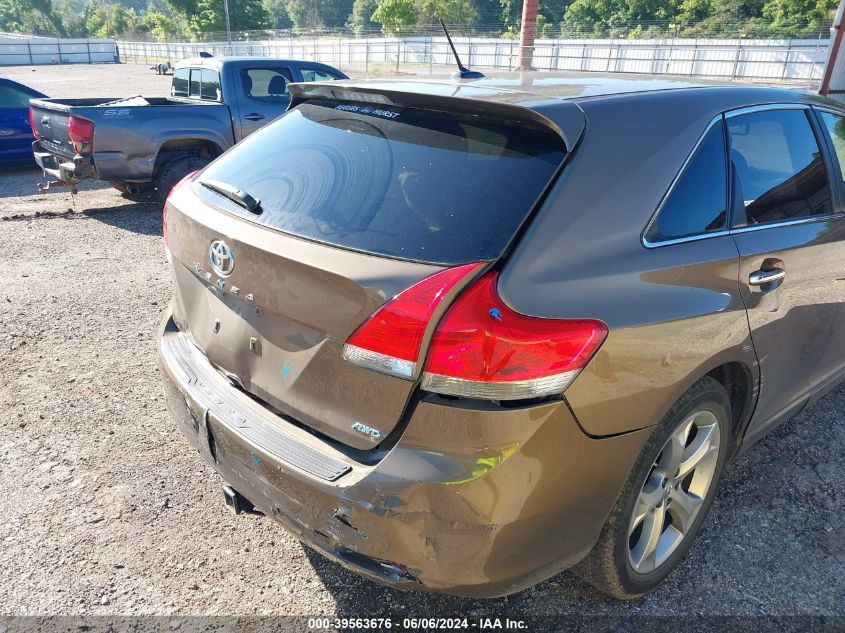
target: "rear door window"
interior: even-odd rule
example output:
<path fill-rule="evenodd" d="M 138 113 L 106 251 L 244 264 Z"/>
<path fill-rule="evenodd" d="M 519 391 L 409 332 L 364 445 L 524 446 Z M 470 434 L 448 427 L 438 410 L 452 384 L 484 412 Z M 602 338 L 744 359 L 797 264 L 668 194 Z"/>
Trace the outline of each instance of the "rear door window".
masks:
<path fill-rule="evenodd" d="M 221 99 L 220 86 L 220 81 L 218 73 L 214 70 L 210 69 L 202 69 L 201 74 L 201 80 L 200 95 L 203 100 L 219 101 Z"/>
<path fill-rule="evenodd" d="M 245 94 L 254 99 L 266 102 L 280 102 L 290 100 L 287 85 L 293 81 L 292 72 L 287 68 L 251 68 L 240 71 Z"/>
<path fill-rule="evenodd" d="M 7 108 L 11 109 L 24 108 L 28 108 L 30 99 L 39 96 L 36 92 L 28 92 L 22 89 L 13 86 L 0 84 L 0 108 Z"/>
<path fill-rule="evenodd" d="M 838 164 L 840 180 L 845 180 L 845 117 L 825 111 L 819 111 L 820 118 L 831 141 L 831 145 Z"/>
<path fill-rule="evenodd" d="M 315 241 L 389 257 L 449 265 L 499 257 L 562 162 L 566 149 L 560 136 L 541 125 L 417 109 L 313 99 L 297 106 L 257 135 L 245 139 L 204 171 L 200 181 L 224 181 L 259 199 L 264 212 L 255 216 L 195 182 L 194 190 L 214 205 L 274 229 Z"/>
<path fill-rule="evenodd" d="M 174 71 L 171 89 L 171 96 L 180 97 L 189 97 L 190 68 L 181 68 Z"/>
<path fill-rule="evenodd" d="M 339 77 L 331 73 L 321 69 L 305 68 L 301 68 L 301 72 L 303 79 L 303 81 L 308 82 L 335 80 L 339 79 Z"/>
<path fill-rule="evenodd" d="M 723 125 L 721 121 L 708 131 L 662 205 L 656 219 L 649 228 L 646 238 L 653 243 L 703 234 L 727 228 L 727 176 Z"/>
<path fill-rule="evenodd" d="M 193 98 L 201 98 L 202 69 L 191 69 L 190 73 L 189 96 Z"/>
<path fill-rule="evenodd" d="M 831 213 L 832 208 L 827 176 L 819 146 L 808 117 L 809 109 L 775 109 L 728 117 L 727 123 L 732 173 L 734 226 L 745 226 L 793 220 Z"/>

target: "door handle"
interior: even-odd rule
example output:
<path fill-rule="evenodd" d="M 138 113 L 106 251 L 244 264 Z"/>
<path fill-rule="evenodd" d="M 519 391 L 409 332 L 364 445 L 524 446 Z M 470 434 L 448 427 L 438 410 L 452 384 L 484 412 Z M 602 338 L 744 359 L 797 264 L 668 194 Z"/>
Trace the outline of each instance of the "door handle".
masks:
<path fill-rule="evenodd" d="M 777 268 L 772 269 L 758 270 L 750 274 L 748 283 L 752 286 L 759 286 L 781 280 L 785 278 L 786 273 L 783 269 Z"/>
<path fill-rule="evenodd" d="M 245 115 L 245 119 L 252 121 L 259 121 L 264 119 L 265 115 L 258 113 L 252 113 Z"/>

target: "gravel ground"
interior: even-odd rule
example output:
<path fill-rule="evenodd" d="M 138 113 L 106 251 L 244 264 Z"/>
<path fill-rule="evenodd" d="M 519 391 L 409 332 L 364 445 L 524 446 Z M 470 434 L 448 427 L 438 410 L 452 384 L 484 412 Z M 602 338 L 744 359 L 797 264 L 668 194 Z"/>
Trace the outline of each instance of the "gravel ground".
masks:
<path fill-rule="evenodd" d="M 319 557 L 269 519 L 231 515 L 222 502 L 221 481 L 174 429 L 165 409 L 156 362 L 156 331 L 171 290 L 160 239 L 161 219 L 158 206 L 127 201 L 110 188 L 88 187 L 73 198 L 66 189 L 35 195 L 38 172 L 20 171 L 0 174 L 0 242 L 7 245 L 0 267 L 0 441 L 0 615 L 135 614 L 288 614 L 357 617 L 393 613 L 427 616 L 538 616 L 561 614 L 588 616 L 672 615 L 845 615 L 845 387 L 770 434 L 730 468 L 704 532 L 679 571 L 656 591 L 638 602 L 620 603 L 606 598 L 566 572 L 534 588 L 502 600 L 482 601 L 399 592 L 376 586 Z M 38 69 L 31 84 L 55 94 L 69 94 L 76 79 L 60 84 L 56 68 Z M 143 77 L 127 93 L 137 92 Z M 152 87 L 161 79 L 150 73 Z"/>

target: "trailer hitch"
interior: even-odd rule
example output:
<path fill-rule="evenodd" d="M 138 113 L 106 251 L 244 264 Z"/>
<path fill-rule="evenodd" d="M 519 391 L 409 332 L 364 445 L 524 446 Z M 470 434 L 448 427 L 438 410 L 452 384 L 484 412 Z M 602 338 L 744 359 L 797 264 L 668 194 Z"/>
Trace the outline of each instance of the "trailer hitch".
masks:
<path fill-rule="evenodd" d="M 49 180 L 46 182 L 38 182 L 36 186 L 38 193 L 44 193 L 50 190 L 51 188 L 62 187 L 70 187 L 70 193 L 75 196 L 78 192 L 76 181 L 68 182 L 56 180 Z"/>

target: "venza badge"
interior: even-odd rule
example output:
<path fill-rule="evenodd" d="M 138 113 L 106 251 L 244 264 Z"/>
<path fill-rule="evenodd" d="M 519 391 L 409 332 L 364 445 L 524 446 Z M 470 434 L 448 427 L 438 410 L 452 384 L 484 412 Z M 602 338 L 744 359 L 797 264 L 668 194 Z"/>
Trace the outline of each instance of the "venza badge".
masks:
<path fill-rule="evenodd" d="M 221 277 L 226 277 L 230 275 L 234 268 L 234 256 L 232 251 L 228 245 L 222 240 L 214 240 L 209 247 L 209 259 L 214 272 Z"/>

